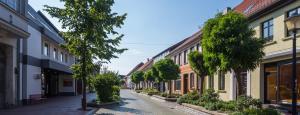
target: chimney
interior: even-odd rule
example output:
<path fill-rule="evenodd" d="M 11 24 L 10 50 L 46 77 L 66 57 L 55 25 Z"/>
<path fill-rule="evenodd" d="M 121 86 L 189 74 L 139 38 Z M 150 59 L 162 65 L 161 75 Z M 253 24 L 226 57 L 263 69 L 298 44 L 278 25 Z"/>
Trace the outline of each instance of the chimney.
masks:
<path fill-rule="evenodd" d="M 148 57 L 147 60 L 148 63 L 150 61 Z"/>
<path fill-rule="evenodd" d="M 223 9 L 223 15 L 227 14 L 228 12 L 232 10 L 231 7 L 227 7 L 224 11 Z"/>

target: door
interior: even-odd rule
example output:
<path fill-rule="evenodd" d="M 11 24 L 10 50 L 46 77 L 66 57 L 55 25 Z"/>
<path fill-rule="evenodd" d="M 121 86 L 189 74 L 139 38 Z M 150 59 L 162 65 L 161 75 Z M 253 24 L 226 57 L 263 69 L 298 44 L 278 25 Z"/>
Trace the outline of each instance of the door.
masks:
<path fill-rule="evenodd" d="M 185 95 L 188 91 L 188 74 L 185 74 L 184 77 L 184 86 L 183 84 L 184 87 L 183 92 Z"/>
<path fill-rule="evenodd" d="M 268 103 L 272 103 L 273 104 L 277 103 L 277 73 L 278 75 L 277 69 L 277 65 L 270 65 L 265 67 L 265 82 L 266 86 L 265 84 L 266 93 L 265 91 L 266 95 L 266 100 Z"/>
<path fill-rule="evenodd" d="M 240 95 L 247 95 L 247 72 L 245 71 L 246 72 L 242 72 L 240 76 L 241 82 L 241 86 L 240 86 L 242 90 L 241 89 Z"/>
<path fill-rule="evenodd" d="M 3 49 L 2 48 L 1 46 L 0 48 L 0 108 L 3 108 L 4 107 L 5 93 L 5 65 L 6 67 L 5 61 L 6 63 L 5 59 L 6 60 Z"/>

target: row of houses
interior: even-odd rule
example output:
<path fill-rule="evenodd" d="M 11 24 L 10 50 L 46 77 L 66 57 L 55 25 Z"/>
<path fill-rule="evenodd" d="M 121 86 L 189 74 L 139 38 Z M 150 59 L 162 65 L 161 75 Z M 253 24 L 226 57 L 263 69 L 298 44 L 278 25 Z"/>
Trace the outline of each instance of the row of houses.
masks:
<path fill-rule="evenodd" d="M 267 40 L 264 46 L 264 51 L 266 55 L 264 56 L 262 61 L 256 69 L 252 71 L 245 71 L 240 74 L 242 81 L 241 86 L 243 90 L 242 95 L 247 95 L 261 100 L 265 103 L 276 104 L 291 104 L 292 94 L 291 96 L 292 65 L 291 58 L 292 60 L 292 37 L 290 32 L 288 32 L 284 21 L 295 13 L 300 14 L 300 0 L 244 0 L 239 4 L 230 10 L 244 14 L 250 21 L 250 28 L 254 29 L 256 33 L 255 36 L 258 38 Z M 127 75 L 130 79 L 130 75 L 135 71 L 143 70 L 146 63 L 152 63 L 145 66 L 151 65 L 161 59 L 168 58 L 173 59 L 175 63 L 180 66 L 180 78 L 172 81 L 172 93 L 185 94 L 193 90 L 198 89 L 198 78 L 191 68 L 187 60 L 187 54 L 192 51 L 196 50 L 201 52 L 201 29 L 193 35 L 168 48 L 155 56 L 145 63 L 140 63 Z M 237 81 L 233 72 L 218 72 L 214 75 L 205 77 L 205 88 L 211 88 L 218 92 L 221 99 L 225 101 L 237 99 Z M 297 56 L 299 61 L 297 63 L 297 78 L 300 79 L 300 42 L 298 39 L 297 44 Z M 300 87 L 297 87 L 298 103 L 300 103 Z M 297 81 L 297 86 L 300 86 L 300 80 Z M 225 13 L 231 8 L 226 8 Z M 297 34 L 297 38 L 299 38 L 300 34 Z M 170 89 L 166 87 L 167 90 Z M 130 80 L 128 80 L 129 84 Z"/>
<path fill-rule="evenodd" d="M 33 100 L 43 98 L 47 98 L 60 95 L 75 95 L 81 91 L 81 87 L 80 82 L 72 78 L 72 71 L 70 70 L 70 66 L 75 63 L 75 57 L 62 47 L 61 46 L 65 41 L 59 33 L 59 31 L 41 11 L 36 11 L 28 4 L 28 0 L 0 0 L 0 108 L 7 108 L 25 104 Z"/>

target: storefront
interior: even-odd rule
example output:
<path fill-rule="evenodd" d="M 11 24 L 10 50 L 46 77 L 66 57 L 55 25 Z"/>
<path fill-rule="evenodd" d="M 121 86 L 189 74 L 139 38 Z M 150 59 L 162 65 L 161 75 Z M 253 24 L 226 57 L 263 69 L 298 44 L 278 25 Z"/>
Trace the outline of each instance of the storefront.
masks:
<path fill-rule="evenodd" d="M 288 61 L 280 61 L 282 62 L 271 63 L 265 64 L 264 72 L 265 90 L 265 99 L 266 103 L 277 104 L 290 105 L 292 100 L 292 63 L 289 59 Z M 297 80 L 298 78 L 296 89 L 297 93 L 298 101 L 298 105 L 300 102 L 300 87 L 297 87 L 298 86 L 300 85 L 300 60 L 298 60 L 297 65 Z"/>

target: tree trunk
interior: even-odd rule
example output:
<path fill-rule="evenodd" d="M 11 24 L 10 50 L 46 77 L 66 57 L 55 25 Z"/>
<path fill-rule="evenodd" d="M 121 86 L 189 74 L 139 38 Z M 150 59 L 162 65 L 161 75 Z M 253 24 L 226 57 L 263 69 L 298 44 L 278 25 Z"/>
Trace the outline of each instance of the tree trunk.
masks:
<path fill-rule="evenodd" d="M 200 76 L 199 80 L 200 78 L 199 83 L 199 95 L 202 96 L 203 92 L 204 84 L 204 80 L 205 76 Z"/>
<path fill-rule="evenodd" d="M 169 79 L 169 95 L 171 95 L 172 91 L 171 79 L 170 81 Z"/>
<path fill-rule="evenodd" d="M 85 39 L 84 38 L 83 48 L 82 63 L 82 69 L 81 67 L 82 71 L 81 69 L 82 77 L 81 75 L 83 82 L 83 86 L 82 90 L 83 88 L 82 103 L 82 110 L 83 110 L 85 111 L 87 106 L 86 99 L 86 75 L 87 77 L 86 68 L 86 62 L 87 64 L 86 56 L 87 48 Z"/>

